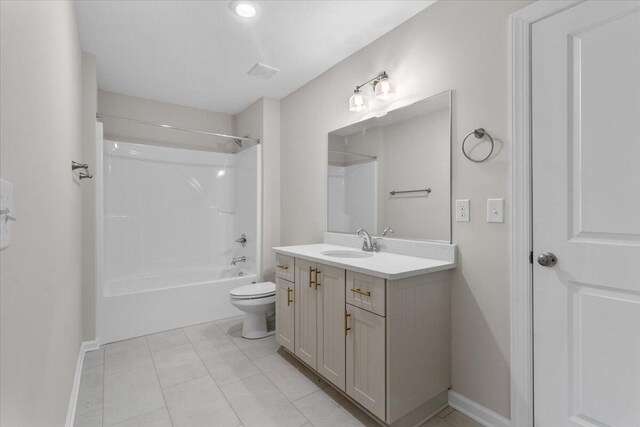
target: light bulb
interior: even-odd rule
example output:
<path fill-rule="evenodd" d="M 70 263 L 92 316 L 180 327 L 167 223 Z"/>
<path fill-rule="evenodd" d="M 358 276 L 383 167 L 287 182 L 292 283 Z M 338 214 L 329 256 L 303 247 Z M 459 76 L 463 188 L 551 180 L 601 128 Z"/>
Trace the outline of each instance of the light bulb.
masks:
<path fill-rule="evenodd" d="M 258 7 L 254 3 L 247 1 L 239 0 L 235 0 L 230 2 L 229 6 L 232 11 L 238 16 L 242 18 L 249 19 L 255 17 L 258 13 Z"/>
<path fill-rule="evenodd" d="M 360 112 L 366 110 L 368 106 L 367 104 L 367 100 L 364 94 L 358 89 L 356 89 L 353 94 L 350 98 L 349 103 L 349 107 L 350 111 L 356 112 Z"/>
<path fill-rule="evenodd" d="M 375 85 L 374 90 L 376 98 L 383 100 L 387 100 L 395 96 L 396 90 L 395 83 L 391 80 L 386 75 L 380 79 Z"/>

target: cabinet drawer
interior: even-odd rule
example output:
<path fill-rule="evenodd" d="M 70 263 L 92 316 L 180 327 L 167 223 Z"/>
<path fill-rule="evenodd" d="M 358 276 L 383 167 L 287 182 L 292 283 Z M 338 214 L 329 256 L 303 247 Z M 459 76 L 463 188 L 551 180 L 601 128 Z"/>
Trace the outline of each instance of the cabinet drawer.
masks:
<path fill-rule="evenodd" d="M 295 282 L 295 277 L 294 258 L 292 257 L 280 254 L 276 254 L 276 277 L 282 278 L 291 282 Z"/>
<path fill-rule="evenodd" d="M 385 279 L 374 277 L 359 273 L 347 271 L 346 276 L 346 303 L 350 304 L 376 314 L 384 316 L 386 312 L 385 307 Z"/>

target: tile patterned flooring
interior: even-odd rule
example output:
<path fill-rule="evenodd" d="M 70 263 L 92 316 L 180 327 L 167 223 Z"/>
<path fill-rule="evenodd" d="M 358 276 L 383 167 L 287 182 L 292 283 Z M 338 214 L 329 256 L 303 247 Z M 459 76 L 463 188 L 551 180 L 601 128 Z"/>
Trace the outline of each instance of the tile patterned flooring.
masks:
<path fill-rule="evenodd" d="M 345 399 L 313 373 L 279 347 L 273 336 L 258 340 L 246 340 L 241 337 L 242 316 L 131 339 L 107 345 L 86 354 L 83 367 L 75 423 L 75 427 L 132 427 L 136 426 L 165 427 L 197 426 L 296 427 L 377 426 L 366 414 Z M 479 427 L 478 423 L 448 407 L 422 426 L 427 427 Z"/>

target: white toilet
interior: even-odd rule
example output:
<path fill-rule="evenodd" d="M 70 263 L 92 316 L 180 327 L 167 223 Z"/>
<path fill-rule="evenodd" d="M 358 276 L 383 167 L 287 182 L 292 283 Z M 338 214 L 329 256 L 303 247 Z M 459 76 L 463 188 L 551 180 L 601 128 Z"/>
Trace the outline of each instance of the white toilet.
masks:
<path fill-rule="evenodd" d="M 230 291 L 230 302 L 237 308 L 245 313 L 242 334 L 243 338 L 253 339 L 262 338 L 274 334 L 274 331 L 268 331 L 267 324 L 267 318 L 275 313 L 275 284 L 272 282 L 264 282 L 241 286 Z"/>

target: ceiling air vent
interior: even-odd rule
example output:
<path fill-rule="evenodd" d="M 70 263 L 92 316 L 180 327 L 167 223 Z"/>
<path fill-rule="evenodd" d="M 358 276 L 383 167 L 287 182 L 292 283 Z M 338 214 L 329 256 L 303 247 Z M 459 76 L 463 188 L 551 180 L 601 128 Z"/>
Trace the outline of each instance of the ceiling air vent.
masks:
<path fill-rule="evenodd" d="M 279 69 L 262 63 L 258 62 L 249 70 L 247 74 L 261 79 L 267 80 L 274 76 L 274 75 L 280 71 Z"/>

